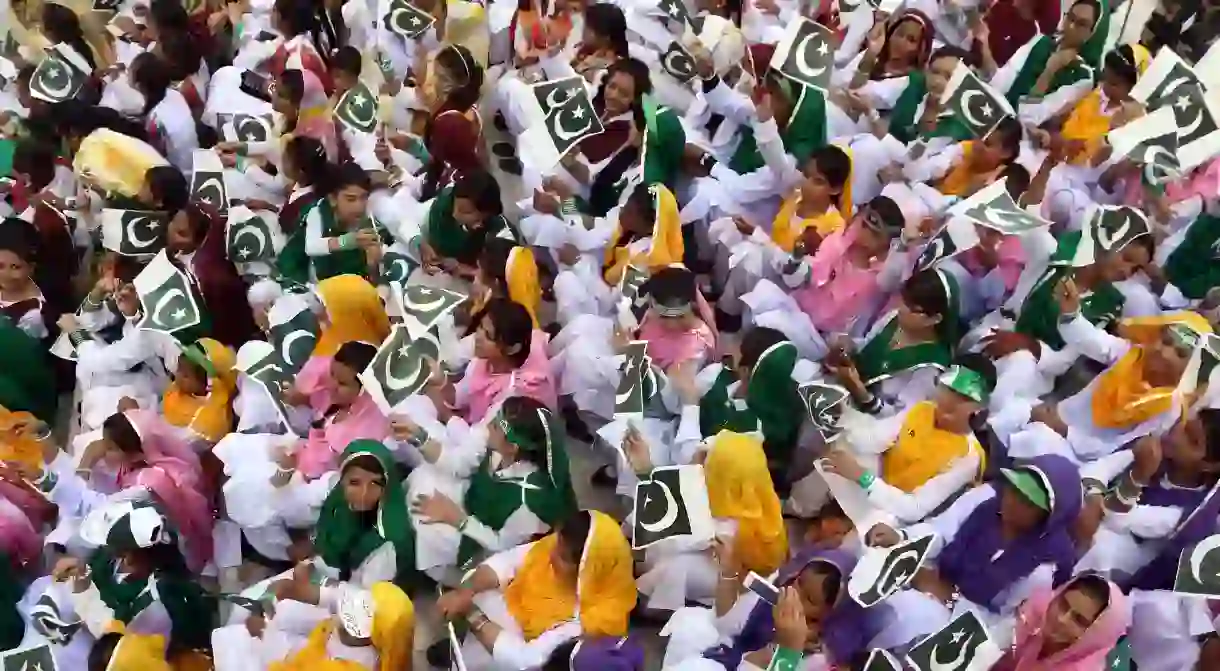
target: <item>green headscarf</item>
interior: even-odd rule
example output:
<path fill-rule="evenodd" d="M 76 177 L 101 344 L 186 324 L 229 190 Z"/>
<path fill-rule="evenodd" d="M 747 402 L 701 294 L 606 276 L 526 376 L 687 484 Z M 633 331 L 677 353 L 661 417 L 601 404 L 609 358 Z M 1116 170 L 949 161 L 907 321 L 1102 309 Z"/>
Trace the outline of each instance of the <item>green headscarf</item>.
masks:
<path fill-rule="evenodd" d="M 332 252 L 323 256 L 309 257 L 305 249 L 309 217 L 315 212 L 321 217 L 323 237 L 335 237 L 346 233 L 339 226 L 329 198 L 323 197 L 305 209 L 300 216 L 300 222 L 281 251 L 276 262 L 276 270 L 280 276 L 297 284 L 311 284 L 311 266 L 317 281 L 344 274 L 367 276 L 369 268 L 364 251 L 358 248 Z M 376 228 L 384 244 L 393 244 L 393 238 L 383 225 Z"/>
<path fill-rule="evenodd" d="M 1063 236 L 1044 274 L 1035 284 L 1021 305 L 1014 328 L 1018 332 L 1035 338 L 1056 350 L 1061 349 L 1065 344 L 1059 332 L 1060 307 L 1054 291 L 1062 280 L 1073 275 L 1075 271 L 1074 261 L 1083 235 L 1079 230 Z M 1119 317 L 1125 302 L 1123 294 L 1109 282 L 1103 282 L 1093 288 L 1092 292 L 1081 298 L 1081 314 L 1090 322 L 1104 328 Z"/>
<path fill-rule="evenodd" d="M 339 570 L 344 579 L 359 567 L 362 562 L 385 543 L 391 543 L 395 549 L 397 573 L 393 582 L 406 589 L 415 577 L 416 557 L 414 531 L 409 517 L 406 495 L 394 461 L 388 449 L 379 440 L 359 439 L 350 443 L 341 455 L 339 470 L 341 474 L 355 457 L 370 456 L 377 460 L 384 474 L 385 482 L 375 520 L 371 525 L 366 522 L 366 516 L 350 509 L 341 484 L 337 484 L 326 497 L 318 520 L 314 551 L 329 567 Z"/>
<path fill-rule="evenodd" d="M 853 357 L 858 372 L 865 385 L 872 385 L 905 371 L 928 365 L 933 365 L 943 370 L 951 362 L 954 349 L 959 341 L 962 327 L 960 289 L 956 279 L 951 273 L 939 268 L 927 272 L 934 272 L 946 297 L 946 311 L 936 328 L 938 338 L 933 342 L 925 342 L 898 348 L 892 346 L 894 335 L 899 327 L 896 315 L 892 315 L 887 323 L 876 332 Z"/>
<path fill-rule="evenodd" d="M 939 116 L 936 128 L 928 133 L 921 131 L 917 114 L 920 105 L 928 95 L 927 86 L 927 74 L 923 71 L 914 71 L 908 77 L 908 85 L 897 100 L 890 116 L 889 133 L 903 144 L 908 144 L 922 138 L 947 137 L 957 141 L 965 141 L 973 138 L 971 131 L 956 115 L 948 114 Z"/>
<path fill-rule="evenodd" d="M 423 234 L 428 245 L 441 257 L 455 259 L 462 263 L 473 264 L 478 260 L 485 239 L 498 236 L 508 228 L 507 232 L 515 241 L 518 237 L 501 214 L 484 222 L 484 228 L 477 230 L 470 230 L 459 223 L 453 216 L 455 198 L 453 185 L 441 191 L 430 206 Z"/>
<path fill-rule="evenodd" d="M 1208 214 L 1203 214 L 1190 224 L 1184 240 L 1169 256 L 1165 265 L 1166 278 L 1188 298 L 1198 300 L 1203 298 L 1211 288 L 1220 286 L 1220 217 Z"/>
<path fill-rule="evenodd" d="M 6 317 L 0 317 L 0 372 L 0 405 L 11 411 L 28 411 L 49 424 L 55 423 L 58 398 L 55 386 L 55 375 L 45 350 L 39 342 L 24 332 Z"/>
<path fill-rule="evenodd" d="M 554 526 L 578 509 L 577 500 L 571 481 L 569 462 L 564 443 L 565 431 L 551 411 L 539 408 L 536 417 L 520 417 L 511 422 L 501 411 L 495 419 L 508 440 L 522 450 L 542 457 L 539 469 L 523 479 L 503 477 L 492 470 L 490 450 L 472 476 L 464 501 L 467 512 L 488 528 L 499 531 L 522 503 L 544 523 Z M 469 536 L 462 536 L 457 564 L 464 565 L 479 553 L 480 545 Z M 545 433 L 544 443 L 538 444 L 525 433 L 526 422 L 541 422 Z"/>
<path fill-rule="evenodd" d="M 1058 71 L 1052 79 L 1046 95 L 1061 88 L 1094 77 L 1101 67 L 1111 19 L 1111 10 L 1109 0 L 1097 0 L 1098 17 L 1090 37 L 1081 48 L 1077 62 Z M 1041 35 L 1035 38 L 1035 42 L 1026 60 L 1006 95 L 1007 100 L 1015 107 L 1020 104 L 1020 99 L 1031 92 L 1040 75 L 1046 70 L 1047 63 L 1059 46 L 1054 36 Z"/>
<path fill-rule="evenodd" d="M 754 364 L 746 392 L 744 407 L 740 407 L 728 393 L 728 386 L 736 380 L 731 370 L 726 367 L 700 402 L 700 426 L 703 437 L 714 436 L 722 430 L 743 433 L 761 431 L 764 439 L 764 449 L 771 464 L 785 463 L 792 456 L 805 415 L 805 409 L 791 375 L 799 357 L 795 345 L 789 341 L 781 341 L 766 349 Z"/>
<path fill-rule="evenodd" d="M 788 123 L 781 134 L 785 150 L 795 158 L 798 166 L 802 165 L 814 151 L 827 144 L 826 113 L 825 97 L 821 92 L 781 77 L 780 84 L 790 100 L 796 98 Z M 743 126 L 739 145 L 729 163 L 729 167 L 739 174 L 746 174 L 763 167 L 765 163 L 752 130 Z"/>

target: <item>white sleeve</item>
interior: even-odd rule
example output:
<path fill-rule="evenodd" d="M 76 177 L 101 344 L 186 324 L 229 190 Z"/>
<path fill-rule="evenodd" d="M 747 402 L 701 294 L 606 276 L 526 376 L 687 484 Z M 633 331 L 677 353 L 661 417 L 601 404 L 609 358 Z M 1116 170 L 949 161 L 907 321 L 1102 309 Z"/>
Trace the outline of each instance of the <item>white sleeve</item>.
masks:
<path fill-rule="evenodd" d="M 492 645 L 492 657 L 498 670 L 505 671 L 526 671 L 542 668 L 550 659 L 555 650 L 566 643 L 581 636 L 582 628 L 578 622 L 570 621 L 553 627 L 527 643 L 520 634 L 502 629 Z"/>
<path fill-rule="evenodd" d="M 1021 104 L 1018 110 L 1018 118 L 1028 126 L 1039 126 L 1060 113 L 1065 109 L 1075 104 L 1091 91 L 1093 85 L 1091 78 L 1056 89 L 1036 102 Z"/>
<path fill-rule="evenodd" d="M 992 485 L 981 485 L 965 492 L 943 512 L 923 522 L 903 529 L 906 538 L 915 539 L 934 532 L 939 538 L 931 545 L 928 557 L 933 559 L 938 556 L 943 548 L 952 542 L 961 526 L 975 509 L 998 494 Z"/>
<path fill-rule="evenodd" d="M 1081 465 L 1079 471 L 1081 480 L 1093 479 L 1105 485 L 1112 482 L 1134 462 L 1134 453 L 1130 450 L 1121 450 Z"/>
<path fill-rule="evenodd" d="M 936 509 L 953 495 L 968 485 L 978 474 L 980 462 L 978 452 L 971 449 L 968 454 L 953 461 L 948 469 L 931 478 L 912 492 L 908 493 L 890 485 L 879 478 L 875 481 L 867 492 L 869 500 L 878 507 L 894 515 L 900 523 L 909 524 L 920 520 Z"/>
<path fill-rule="evenodd" d="M 1003 66 L 999 68 L 990 81 L 990 86 L 1002 95 L 1006 95 L 1023 67 L 1038 36 L 1036 36 L 1016 51 Z"/>
<path fill-rule="evenodd" d="M 879 418 L 865 413 L 853 411 L 844 415 L 845 422 L 843 423 L 844 435 L 853 452 L 863 455 L 878 455 L 888 450 L 897 438 L 905 421 L 909 409 L 891 415 Z"/>
<path fill-rule="evenodd" d="M 105 634 L 111 622 L 115 620 L 115 612 L 102 600 L 99 590 L 91 581 L 87 588 L 79 593 L 69 588 L 69 598 L 75 611 L 94 638 L 99 638 Z"/>
<path fill-rule="evenodd" d="M 43 320 L 41 310 L 29 310 L 22 315 L 18 322 L 18 328 L 31 337 L 37 340 L 42 340 L 49 334 Z"/>
<path fill-rule="evenodd" d="M 884 112 L 892 109 L 909 83 L 909 76 L 889 78 L 877 81 L 870 81 L 854 91 L 873 109 Z"/>
<path fill-rule="evenodd" d="M 1054 576 L 1054 567 L 1049 564 L 1042 564 L 1026 577 L 1009 587 L 1003 594 L 1003 600 L 999 612 L 1004 615 L 1012 613 L 1034 593 L 1042 589 L 1050 590 L 1053 586 Z"/>
<path fill-rule="evenodd" d="M 306 226 L 306 233 L 305 250 L 307 255 L 313 257 L 331 255 L 328 238 L 323 236 L 323 228 L 321 217 L 316 208 L 310 211 L 305 220 Z"/>
<path fill-rule="evenodd" d="M 398 571 L 396 549 L 392 543 L 385 542 L 362 561 L 358 568 L 352 574 L 351 581 L 366 589 L 370 589 L 374 585 L 379 582 L 393 581 Z"/>
<path fill-rule="evenodd" d="M 772 174 L 778 190 L 785 192 L 798 184 L 802 177 L 800 170 L 794 157 L 786 152 L 775 120 L 771 119 L 764 122 L 757 122 L 753 125 L 759 151 Z"/>
<path fill-rule="evenodd" d="M 538 534 L 548 532 L 549 528 L 528 506 L 523 504 L 516 509 L 505 522 L 499 531 L 493 530 L 474 517 L 469 517 L 462 534 L 469 537 L 490 552 L 502 552 L 513 548 Z"/>
<path fill-rule="evenodd" d="M 744 125 L 750 124 L 756 118 L 756 111 L 753 103 L 748 96 L 730 87 L 721 79 L 717 86 L 709 92 L 704 92 L 704 97 L 711 112 L 720 114 L 728 120 Z"/>
<path fill-rule="evenodd" d="M 123 329 L 123 336 L 118 340 L 109 344 L 100 341 L 86 340 L 77 347 L 78 362 L 85 364 L 89 370 L 95 372 L 118 371 L 127 371 L 146 360 L 149 350 L 145 332 L 135 327 L 132 320 L 127 319 Z"/>
<path fill-rule="evenodd" d="M 913 160 L 905 165 L 903 169 L 904 176 L 912 183 L 928 183 L 944 176 L 956 162 L 962 159 L 964 152 L 961 143 L 950 145 L 938 152 Z"/>
<path fill-rule="evenodd" d="M 680 465 L 693 463 L 695 456 L 703 449 L 703 438 L 700 426 L 700 407 L 696 404 L 682 406 L 678 427 L 674 440 L 674 449 L 675 461 Z"/>
<path fill-rule="evenodd" d="M 1175 507 L 1144 505 L 1138 505 L 1126 513 L 1122 513 L 1107 511 L 1102 524 L 1114 531 L 1125 531 L 1141 539 L 1155 539 L 1166 538 L 1177 528 L 1183 517 L 1183 510 Z"/>
<path fill-rule="evenodd" d="M 497 553 L 486 559 L 483 563 L 496 574 L 502 587 L 507 585 L 515 575 L 516 571 L 523 565 L 529 551 L 536 544 L 531 542 Z"/>
<path fill-rule="evenodd" d="M 126 623 L 125 631 L 136 634 L 145 635 L 162 635 L 168 638 L 172 632 L 173 624 L 168 612 L 163 603 L 158 599 L 152 602 L 132 618 L 130 622 Z"/>
<path fill-rule="evenodd" d="M 1092 324 L 1078 313 L 1071 321 L 1059 324 L 1059 333 L 1066 343 L 1075 347 L 1083 354 L 1105 365 L 1111 365 L 1117 361 L 1129 351 L 1132 345 L 1129 341 L 1110 334 Z"/>

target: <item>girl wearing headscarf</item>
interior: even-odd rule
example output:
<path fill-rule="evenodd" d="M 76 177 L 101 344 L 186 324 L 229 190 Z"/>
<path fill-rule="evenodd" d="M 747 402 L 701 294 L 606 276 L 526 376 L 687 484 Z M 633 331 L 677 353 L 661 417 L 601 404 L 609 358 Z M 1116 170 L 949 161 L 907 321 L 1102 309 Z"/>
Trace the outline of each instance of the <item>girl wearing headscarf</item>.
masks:
<path fill-rule="evenodd" d="M 341 459 L 338 448 L 359 440 L 383 440 L 390 435 L 390 424 L 356 377 L 373 359 L 376 350 L 370 344 L 353 342 L 342 345 L 335 357 L 312 357 L 299 374 L 292 389 L 285 392 L 284 403 L 305 408 L 310 419 L 308 431 L 303 438 L 258 434 L 228 434 L 212 451 L 225 465 L 225 472 L 230 476 L 223 488 L 228 516 L 242 528 L 245 536 L 258 552 L 274 560 L 285 560 L 290 542 L 283 526 L 298 527 L 297 520 L 312 520 L 325 492 L 329 491 Z"/>
<path fill-rule="evenodd" d="M 543 666 L 556 648 L 575 638 L 622 637 L 628 633 L 628 617 L 636 602 L 636 587 L 633 576 L 630 546 L 617 521 L 599 511 L 580 511 L 569 517 L 554 532 L 539 540 L 494 555 L 479 565 L 461 587 L 441 595 L 437 605 L 448 618 L 463 617 L 472 625 L 461 647 L 466 666 L 473 671 L 486 671 L 503 665 L 527 670 Z"/>
<path fill-rule="evenodd" d="M 905 222 L 902 212 L 891 199 L 879 196 L 857 210 L 845 228 L 828 236 L 813 255 L 800 256 L 783 269 L 783 284 L 793 288 L 790 293 L 774 283 L 762 279 L 742 300 L 750 310 L 750 321 L 756 326 L 766 326 L 780 330 L 796 344 L 803 357 L 816 360 L 828 353 L 824 338 L 836 333 L 863 334 L 871 316 L 880 306 L 885 291 L 898 285 L 909 264 L 910 250 L 898 238 Z"/>
<path fill-rule="evenodd" d="M 506 298 L 493 298 L 487 304 L 478 330 L 474 336 L 474 358 L 467 366 L 465 374 L 456 389 L 456 402 L 472 425 L 482 422 L 497 403 L 510 396 L 528 396 L 554 411 L 558 405 L 554 380 L 547 352 L 549 338 L 545 333 L 534 328 L 532 316 L 525 307 Z"/>
<path fill-rule="evenodd" d="M 514 240 L 516 235 L 512 226 L 504 216 L 499 184 L 491 174 L 479 168 L 466 171 L 441 191 L 428 207 L 420 247 L 420 253 L 425 272 L 433 276 L 428 280 L 445 281 L 439 271 L 444 270 L 459 279 L 474 279 L 476 266 L 489 241 L 498 238 Z"/>
<path fill-rule="evenodd" d="M 1076 550 L 1070 532 L 1081 508 L 1080 472 L 1063 456 L 1042 455 L 1012 469 L 1001 469 L 1001 481 L 968 490 L 943 512 L 900 533 L 885 525 L 875 525 L 866 535 L 870 545 L 891 546 L 901 538 L 915 539 L 936 533 L 924 567 L 909 586 L 890 597 L 885 603 L 900 614 L 870 645 L 886 649 L 903 645 L 940 629 L 955 615 L 971 609 L 994 629 L 1032 595 L 1068 578 L 1076 561 Z"/>
<path fill-rule="evenodd" d="M 318 282 L 317 292 L 325 312 L 321 333 L 313 353 L 315 357 L 333 357 L 342 345 L 349 342 L 360 342 L 368 344 L 379 345 L 390 333 L 389 319 L 375 287 L 362 277 L 351 275 L 343 275 Z"/>
<path fill-rule="evenodd" d="M 754 435 L 721 431 L 712 439 L 703 464 L 711 513 L 716 523 L 717 538 L 733 546 L 733 555 L 740 562 L 742 570 L 768 575 L 778 569 L 788 552 L 788 539 L 781 513 L 781 502 L 773 486 L 762 441 Z M 705 545 L 692 546 L 679 540 L 658 543 L 646 550 L 644 561 L 645 572 L 637 579 L 640 592 L 647 597 L 646 606 L 653 610 L 676 611 L 693 601 L 710 604 L 716 593 L 718 566 Z M 652 464 L 638 464 L 640 475 L 647 476 Z"/>
<path fill-rule="evenodd" d="M 183 347 L 173 381 L 162 397 L 162 413 L 169 424 L 183 429 L 190 438 L 210 445 L 216 443 L 233 429 L 233 414 L 231 404 L 236 391 L 235 352 L 217 341 L 209 338 L 201 338 L 194 343 Z"/>
<path fill-rule="evenodd" d="M 892 616 L 885 603 L 864 611 L 847 593 L 847 581 L 857 561 L 848 552 L 812 547 L 801 551 L 769 577 L 777 587 L 794 586 L 800 593 L 806 621 L 820 623 L 820 627 L 812 627 L 804 648 L 805 662 L 793 668 L 816 669 L 831 665 L 850 663 L 858 652 L 866 650 L 870 640 Z M 755 667 L 766 668 L 773 654 L 769 646 L 775 641 L 775 623 L 772 605 L 762 601 L 755 593 L 740 588 L 740 567 L 727 567 L 721 564 L 716 611 L 700 608 L 686 608 L 675 613 L 663 630 L 669 637 L 664 663 L 667 668 L 700 656 L 716 663 L 716 668 L 733 669 Z"/>
<path fill-rule="evenodd" d="M 993 668 L 997 671 L 1048 671 L 1052 669 L 1068 671 L 1105 671 L 1111 668 L 1109 655 L 1131 623 L 1131 609 L 1123 592 L 1117 585 L 1097 575 L 1084 574 L 1053 591 L 1049 586 L 1040 588 L 1029 597 L 1017 612 L 1014 645 Z"/>
<path fill-rule="evenodd" d="M 505 400 L 494 417 L 483 427 L 476 427 L 463 443 L 440 446 L 440 455 L 430 461 L 437 467 L 475 466 L 457 474 L 466 481 L 464 495 L 460 490 L 444 492 L 425 468 L 415 468 L 408 479 L 408 493 L 412 501 L 412 519 L 418 539 L 418 566 L 444 584 L 459 584 L 462 567 L 550 531 L 576 510 L 576 499 L 572 487 L 563 430 L 554 413 L 529 397 L 512 397 Z M 427 445 L 427 438 L 419 450 L 426 461 L 437 447 Z"/>
<path fill-rule="evenodd" d="M 429 112 L 429 118 L 423 133 L 424 144 L 429 156 L 418 194 L 419 201 L 424 202 L 432 198 L 459 175 L 470 173 L 481 168 L 482 125 L 477 104 L 482 89 L 484 76 L 483 67 L 473 56 L 467 47 L 448 43 L 429 60 L 420 95 Z"/>
<path fill-rule="evenodd" d="M 13 152 L 12 176 L 15 180 L 12 195 L 14 217 L 23 221 L 20 226 L 7 219 L 3 227 L 19 229 L 32 248 L 28 254 L 31 276 L 43 295 L 49 317 L 53 320 L 59 314 L 74 307 L 75 294 L 71 279 L 78 271 L 79 263 L 72 230 L 63 211 L 71 211 L 77 185 L 71 174 L 71 165 L 66 159 L 55 156 L 52 146 L 42 141 L 20 143 Z M 20 252 L 19 243 L 12 251 Z"/>
<path fill-rule="evenodd" d="M 413 651 L 415 617 L 413 604 L 405 592 L 391 582 L 379 582 L 366 589 L 344 587 L 336 603 L 326 605 L 335 613 L 312 629 L 304 646 L 280 661 L 273 661 L 267 668 L 271 671 L 345 671 L 355 665 L 371 671 L 397 671 L 410 668 Z"/>
<path fill-rule="evenodd" d="M 1037 35 L 1017 51 L 991 78 L 990 85 L 1007 98 L 1025 124 L 1040 125 L 1085 96 L 1092 86 L 1095 70 L 1101 68 L 1106 39 L 1109 33 L 1110 9 L 1108 0 L 1076 0 L 1067 11 L 1056 34 Z M 1028 95 L 1041 99 L 1036 102 L 1022 102 Z"/>
<path fill-rule="evenodd" d="M 529 247 L 519 245 L 514 241 L 497 237 L 486 240 L 479 258 L 475 289 L 472 293 L 471 326 L 477 328 L 488 301 L 497 297 L 508 298 L 529 310 L 535 329 L 540 327 L 538 316 L 543 301 L 538 268 L 533 251 Z"/>
<path fill-rule="evenodd" d="M 1083 389 L 1060 402 L 1009 402 L 990 422 L 998 438 L 1008 446 L 1008 455 L 1018 458 L 1054 452 L 1081 463 L 1102 458 L 1145 436 L 1160 437 L 1170 430 L 1207 387 L 1209 370 L 1201 369 L 1202 359 L 1215 356 L 1205 353 L 1206 335 L 1214 331 L 1206 319 L 1193 312 L 1173 312 L 1154 317 L 1126 319 L 1118 327 L 1119 336 L 1111 335 L 1088 323 L 1080 314 L 1079 294 L 1069 286 L 1061 296 L 1065 314 L 1076 315 L 1059 328 L 1063 338 L 1108 367 Z"/>

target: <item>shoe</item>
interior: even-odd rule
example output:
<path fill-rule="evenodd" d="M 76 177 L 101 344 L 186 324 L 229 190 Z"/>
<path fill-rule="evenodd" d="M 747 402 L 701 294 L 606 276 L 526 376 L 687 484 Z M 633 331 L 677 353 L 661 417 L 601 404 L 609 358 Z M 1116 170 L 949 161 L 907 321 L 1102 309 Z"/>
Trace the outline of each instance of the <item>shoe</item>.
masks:
<path fill-rule="evenodd" d="M 562 409 L 561 413 L 564 420 L 567 432 L 571 437 L 581 442 L 588 443 L 593 443 L 594 437 L 588 426 L 579 415 L 579 411 L 575 408 L 571 406 L 567 406 Z"/>
<path fill-rule="evenodd" d="M 502 158 L 516 158 L 516 151 L 514 146 L 507 142 L 497 142 L 492 145 L 490 149 L 491 153 Z"/>

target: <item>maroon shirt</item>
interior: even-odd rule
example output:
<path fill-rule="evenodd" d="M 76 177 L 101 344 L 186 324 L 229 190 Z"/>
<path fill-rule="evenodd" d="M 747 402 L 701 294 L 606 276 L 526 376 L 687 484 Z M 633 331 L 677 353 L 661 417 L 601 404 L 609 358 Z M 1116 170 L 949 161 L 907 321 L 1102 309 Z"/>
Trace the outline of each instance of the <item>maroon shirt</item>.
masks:
<path fill-rule="evenodd" d="M 1038 34 L 1053 35 L 1057 29 L 1060 19 L 1060 3 L 1056 0 L 995 0 L 984 18 L 989 31 L 989 45 L 997 66 L 1002 66 L 1023 46 Z M 1026 18 L 1017 8 L 1018 3 L 1034 7 L 1033 19 Z"/>

